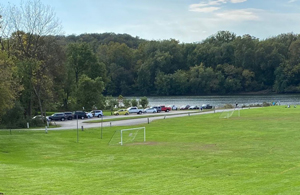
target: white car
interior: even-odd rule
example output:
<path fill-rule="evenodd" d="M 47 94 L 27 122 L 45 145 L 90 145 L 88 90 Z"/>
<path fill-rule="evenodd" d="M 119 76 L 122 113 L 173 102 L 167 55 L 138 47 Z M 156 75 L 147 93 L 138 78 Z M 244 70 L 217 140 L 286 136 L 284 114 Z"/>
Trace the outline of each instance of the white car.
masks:
<path fill-rule="evenodd" d="M 103 114 L 102 110 L 92 110 L 91 112 L 94 117 L 99 117 L 100 119 L 103 115 Z"/>
<path fill-rule="evenodd" d="M 177 110 L 177 107 L 174 105 L 170 105 L 167 107 L 171 107 L 172 110 Z"/>
<path fill-rule="evenodd" d="M 143 112 L 144 113 L 157 113 L 157 109 L 153 108 L 146 108 L 148 109 L 144 109 Z"/>
<path fill-rule="evenodd" d="M 86 112 L 87 119 L 88 118 L 93 118 L 93 116 L 92 112 Z"/>

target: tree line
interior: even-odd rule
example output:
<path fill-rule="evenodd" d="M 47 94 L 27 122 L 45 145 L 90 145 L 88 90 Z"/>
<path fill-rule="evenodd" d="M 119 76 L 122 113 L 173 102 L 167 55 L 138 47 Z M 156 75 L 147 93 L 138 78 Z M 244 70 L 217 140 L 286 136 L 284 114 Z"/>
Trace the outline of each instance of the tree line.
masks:
<path fill-rule="evenodd" d="M 262 40 L 249 35 L 237 36 L 234 32 L 220 31 L 200 42 L 190 43 L 181 43 L 175 39 L 163 40 L 147 40 L 126 34 L 104 33 L 98 33 L 64 36 L 59 34 L 61 26 L 52 8 L 44 5 L 39 1 L 24 1 L 19 6 L 10 4 L 6 7 L 0 7 L 0 117 L 5 121 L 12 109 L 17 109 L 26 119 L 38 112 L 43 113 L 50 110 L 73 110 L 85 108 L 89 110 L 95 108 L 103 109 L 107 106 L 106 97 L 117 96 L 178 95 L 189 95 L 228 94 L 260 91 L 265 90 L 281 93 L 300 93 L 300 35 L 291 33 L 282 34 Z"/>

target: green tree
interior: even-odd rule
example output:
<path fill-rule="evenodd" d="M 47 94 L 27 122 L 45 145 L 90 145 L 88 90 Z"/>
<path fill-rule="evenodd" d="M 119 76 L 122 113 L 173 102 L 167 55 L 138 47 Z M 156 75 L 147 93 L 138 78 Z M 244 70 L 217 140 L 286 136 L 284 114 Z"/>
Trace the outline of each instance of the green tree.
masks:
<path fill-rule="evenodd" d="M 1 121 L 1 117 L 5 112 L 13 107 L 16 99 L 18 98 L 18 93 L 22 90 L 22 86 L 19 85 L 19 80 L 16 73 L 16 67 L 12 59 L 9 58 L 7 53 L 3 51 L 0 50 L 0 119 Z"/>
<path fill-rule="evenodd" d="M 189 79 L 187 71 L 179 70 L 178 70 L 173 74 L 171 76 L 171 81 L 170 86 L 171 84 L 170 90 L 170 94 L 173 95 L 186 95 L 189 90 L 189 86 L 188 79 Z"/>
<path fill-rule="evenodd" d="M 159 95 L 168 95 L 170 94 L 171 86 L 171 77 L 172 76 L 168 75 L 163 74 L 165 73 L 159 72 L 156 77 L 155 80 L 155 84 L 158 96 Z"/>
<path fill-rule="evenodd" d="M 125 108 L 127 108 L 131 106 L 131 100 L 124 98 L 123 101 L 123 105 L 124 103 Z"/>
<path fill-rule="evenodd" d="M 138 106 L 138 101 L 136 99 L 132 99 L 131 101 L 131 105 L 135 107 L 136 106 Z"/>
<path fill-rule="evenodd" d="M 104 105 L 105 99 L 102 93 L 104 89 L 104 82 L 103 82 L 101 77 L 98 77 L 94 80 L 90 78 L 83 74 L 80 78 L 77 93 L 77 107 L 80 108 L 84 107 L 84 108 L 88 109 L 92 109 L 96 106 L 98 108 L 104 108 Z"/>
<path fill-rule="evenodd" d="M 137 85 L 139 93 L 143 95 L 146 95 L 150 93 L 152 86 L 152 84 L 150 80 L 151 75 L 150 75 L 149 71 L 150 71 L 148 66 L 145 62 L 139 69 L 137 73 Z"/>
<path fill-rule="evenodd" d="M 140 98 L 139 103 L 143 108 L 146 108 L 148 106 L 149 102 L 147 98 L 148 97 L 143 96 L 145 97 Z"/>
<path fill-rule="evenodd" d="M 93 53 L 88 44 L 84 43 L 71 43 L 73 44 L 69 44 L 67 48 L 67 61 L 68 65 L 73 71 L 75 75 L 75 82 L 77 87 L 78 87 L 79 79 L 81 75 L 85 72 L 92 63 L 95 63 L 95 57 L 93 54 Z"/>

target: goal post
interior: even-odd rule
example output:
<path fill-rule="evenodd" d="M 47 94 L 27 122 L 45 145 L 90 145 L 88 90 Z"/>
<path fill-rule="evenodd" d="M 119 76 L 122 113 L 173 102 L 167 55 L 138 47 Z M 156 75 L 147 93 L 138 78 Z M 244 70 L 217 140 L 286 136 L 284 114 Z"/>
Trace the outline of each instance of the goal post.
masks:
<path fill-rule="evenodd" d="M 232 110 L 225 110 L 222 112 L 221 113 L 219 117 L 221 120 L 221 118 L 225 118 L 227 119 L 231 117 L 236 117 L 237 114 L 237 117 L 240 117 L 240 110 L 238 109 L 234 109 Z"/>
<path fill-rule="evenodd" d="M 144 127 L 139 127 L 137 128 L 123 129 L 115 131 L 115 132 L 111 139 L 109 143 L 109 145 L 123 145 L 127 143 L 141 142 L 145 142 L 146 140 L 146 128 Z"/>

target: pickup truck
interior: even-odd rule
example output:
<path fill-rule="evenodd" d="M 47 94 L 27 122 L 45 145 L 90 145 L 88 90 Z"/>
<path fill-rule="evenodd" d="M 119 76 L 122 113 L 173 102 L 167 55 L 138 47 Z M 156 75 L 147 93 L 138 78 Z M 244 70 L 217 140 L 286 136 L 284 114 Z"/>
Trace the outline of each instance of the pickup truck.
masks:
<path fill-rule="evenodd" d="M 173 109 L 171 107 L 163 106 L 163 105 L 159 107 L 161 107 L 161 111 L 169 112 L 169 111 Z"/>
<path fill-rule="evenodd" d="M 127 109 L 129 113 L 133 113 L 142 114 L 143 110 L 136 107 L 131 107 L 127 108 Z"/>

